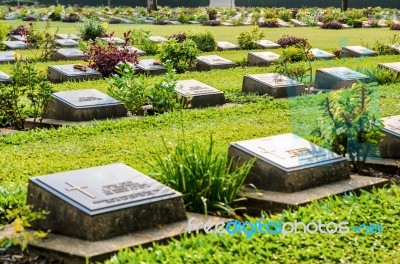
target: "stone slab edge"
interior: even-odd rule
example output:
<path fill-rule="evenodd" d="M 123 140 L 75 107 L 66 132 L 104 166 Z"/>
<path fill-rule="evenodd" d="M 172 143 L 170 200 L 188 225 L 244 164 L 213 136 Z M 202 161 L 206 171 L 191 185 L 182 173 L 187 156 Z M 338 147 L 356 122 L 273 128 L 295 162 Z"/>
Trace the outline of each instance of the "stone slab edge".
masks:
<path fill-rule="evenodd" d="M 285 209 L 290 208 L 295 208 L 309 204 L 314 200 L 317 200 L 325 198 L 329 196 L 343 194 L 351 191 L 356 193 L 361 189 L 368 190 L 374 187 L 382 187 L 391 183 L 388 179 L 355 175 L 351 175 L 350 179 L 343 180 L 336 182 L 323 185 L 318 187 L 310 188 L 305 190 L 292 193 L 288 193 L 260 190 L 256 190 L 248 188 L 239 195 L 248 199 L 242 204 L 248 208 L 248 214 L 258 215 L 262 211 L 273 213 L 280 212 Z"/>
<path fill-rule="evenodd" d="M 130 247 L 130 248 L 139 246 L 146 247 L 151 246 L 153 242 L 165 242 L 173 238 L 179 238 L 181 234 L 188 233 L 188 227 L 189 219 L 195 217 L 197 219 L 191 223 L 202 222 L 204 223 L 209 221 L 214 224 L 222 221 L 227 222 L 232 221 L 230 219 L 193 213 L 187 213 L 188 220 L 178 222 L 152 229 L 147 229 L 125 235 L 119 236 L 105 240 L 92 242 L 79 239 L 49 233 L 48 239 L 29 244 L 29 248 L 30 252 L 44 255 L 55 258 L 62 258 L 65 264 L 80 264 L 86 263 L 86 258 L 90 259 L 91 262 L 96 261 L 102 261 L 117 253 L 121 248 Z M 195 234 L 194 230 L 191 234 Z"/>

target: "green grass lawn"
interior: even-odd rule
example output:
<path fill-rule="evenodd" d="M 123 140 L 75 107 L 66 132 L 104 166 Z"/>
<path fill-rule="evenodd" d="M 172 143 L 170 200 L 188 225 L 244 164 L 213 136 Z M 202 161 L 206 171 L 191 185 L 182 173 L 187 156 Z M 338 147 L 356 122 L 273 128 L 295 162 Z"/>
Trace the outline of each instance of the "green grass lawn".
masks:
<path fill-rule="evenodd" d="M 204 72 L 190 72 L 178 75 L 178 79 L 196 79 L 225 92 L 227 99 L 232 105 L 193 110 L 184 110 L 160 115 L 97 122 L 93 125 L 44 130 L 36 130 L 0 137 L 0 183 L 5 186 L 10 183 L 26 184 L 29 177 L 119 162 L 123 162 L 145 173 L 151 173 L 155 154 L 160 153 L 163 139 L 167 142 L 175 142 L 183 133 L 186 138 L 205 142 L 212 133 L 217 150 L 227 151 L 230 142 L 292 132 L 308 137 L 317 126 L 318 103 L 325 95 L 305 95 L 290 99 L 275 100 L 265 96 L 247 95 L 240 93 L 244 74 L 272 72 L 274 67 L 238 67 L 233 69 Z M 386 223 L 388 232 L 378 236 L 360 236 L 353 234 L 345 236 L 318 235 L 314 236 L 302 235 L 282 239 L 277 236 L 256 236 L 250 240 L 240 236 L 200 236 L 196 238 L 185 238 L 165 246 L 156 246 L 150 251 L 140 250 L 130 256 L 136 260 L 170 263 L 197 263 L 201 262 L 222 263 L 243 261 L 250 263 L 271 261 L 293 263 L 304 261 L 311 263 L 320 262 L 341 262 L 345 263 L 386 262 L 399 259 L 398 230 L 400 194 L 399 187 L 370 194 L 365 194 L 359 198 L 351 197 L 334 200 L 325 200 L 291 214 L 275 215 L 271 219 L 281 219 L 309 221 L 320 218 L 335 221 L 348 221 L 354 224 L 365 221 Z M 372 44 L 377 40 L 388 40 L 394 33 L 388 29 L 350 29 L 335 31 L 312 28 L 280 28 L 276 29 L 265 29 L 268 39 L 275 41 L 284 34 L 307 38 L 314 47 L 330 50 L 337 48 L 342 44 L 359 45 L 364 41 Z M 117 36 L 134 27 L 142 27 L 152 31 L 153 35 L 165 36 L 184 31 L 206 29 L 213 31 L 219 40 L 236 41 L 236 36 L 242 31 L 251 29 L 246 27 L 159 26 L 149 25 L 110 25 L 110 31 L 115 30 Z M 369 58 L 355 58 L 313 62 L 313 68 L 344 66 L 354 69 L 367 68 L 376 68 L 378 63 L 400 61 L 400 55 L 388 55 Z M 400 85 L 379 85 L 381 116 L 400 115 Z M 79 83 L 71 82 L 54 85 L 55 91 L 94 88 L 104 92 L 107 88 L 107 79 Z M 239 61 L 247 57 L 248 51 L 230 51 L 217 53 L 228 59 Z M 61 33 L 76 33 L 75 24 L 55 22 L 53 27 L 59 27 Z M 76 63 L 72 62 L 59 62 L 37 63 L 38 70 L 46 70 L 49 65 Z M 0 65 L 0 71 L 11 73 L 11 65 Z M 15 26 L 24 23 L 20 21 L 6 21 Z M 158 77 L 150 77 L 150 82 L 154 82 Z M 22 53 L 29 54 L 29 50 Z"/>

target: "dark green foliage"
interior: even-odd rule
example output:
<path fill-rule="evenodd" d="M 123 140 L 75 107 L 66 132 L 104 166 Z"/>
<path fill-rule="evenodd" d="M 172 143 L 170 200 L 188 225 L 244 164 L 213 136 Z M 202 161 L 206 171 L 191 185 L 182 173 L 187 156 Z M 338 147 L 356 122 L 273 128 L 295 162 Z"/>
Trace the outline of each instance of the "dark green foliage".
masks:
<path fill-rule="evenodd" d="M 325 100 L 321 104 L 321 109 L 323 113 L 318 120 L 319 124 L 318 133 L 322 140 L 323 146 L 327 147 L 340 155 L 349 157 L 351 161 L 355 162 L 358 170 L 358 165 L 364 162 L 368 156 L 372 156 L 377 154 L 379 144 L 383 134 L 380 132 L 383 127 L 379 109 L 379 94 L 375 83 L 367 84 L 361 83 L 357 83 L 350 88 L 329 93 Z"/>
<path fill-rule="evenodd" d="M 164 153 L 156 156 L 156 163 L 154 167 L 155 173 L 155 177 L 167 185 L 183 194 L 186 207 L 188 211 L 200 213 L 228 214 L 232 215 L 235 211 L 233 207 L 238 200 L 238 194 L 242 187 L 245 179 L 252 165 L 252 162 L 246 163 L 240 167 L 235 168 L 232 160 L 228 159 L 226 154 L 219 152 L 214 149 L 214 143 L 211 136 L 208 144 L 201 144 L 198 142 L 189 142 L 181 138 L 175 146 L 167 145 L 164 141 Z"/>
<path fill-rule="evenodd" d="M 160 51 L 160 60 L 164 63 L 169 62 L 172 66 L 178 73 L 182 73 L 190 69 L 194 64 L 196 57 L 199 53 L 195 42 L 189 39 L 182 42 L 180 42 L 174 38 L 172 38 L 167 41 L 161 44 Z"/>
<path fill-rule="evenodd" d="M 197 47 L 200 51 L 207 52 L 213 51 L 217 48 L 217 43 L 214 34 L 211 32 L 206 30 L 204 31 L 198 31 L 200 32 L 195 31 L 189 32 L 187 38 L 190 39 L 195 42 Z"/>

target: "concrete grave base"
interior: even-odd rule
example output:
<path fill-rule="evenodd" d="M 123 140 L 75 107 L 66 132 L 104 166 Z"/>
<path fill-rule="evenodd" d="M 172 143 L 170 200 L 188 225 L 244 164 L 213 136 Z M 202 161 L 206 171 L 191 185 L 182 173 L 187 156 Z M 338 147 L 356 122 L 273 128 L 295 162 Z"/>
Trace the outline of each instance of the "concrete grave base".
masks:
<path fill-rule="evenodd" d="M 131 248 L 139 246 L 146 247 L 152 246 L 153 241 L 161 243 L 168 241 L 174 238 L 178 238 L 183 234 L 189 232 L 189 220 L 185 220 L 165 225 L 152 229 L 148 229 L 116 237 L 110 239 L 93 242 L 83 240 L 59 235 L 51 234 L 51 232 L 45 240 L 38 240 L 34 243 L 29 244 L 29 252 L 59 259 L 63 259 L 64 264 L 85 264 L 87 257 L 92 264 L 96 261 L 103 261 L 115 254 L 122 248 Z M 209 223 L 210 227 L 218 223 L 231 221 L 231 219 L 209 216 L 193 213 L 187 213 L 187 219 L 196 218 L 191 224 L 196 225 L 196 223 Z M 0 237 L 9 235 L 10 228 L 0 231 Z M 196 235 L 195 227 L 190 233 Z"/>
<path fill-rule="evenodd" d="M 278 213 L 285 209 L 291 208 L 295 209 L 301 206 L 311 203 L 311 201 L 325 198 L 329 196 L 343 194 L 349 192 L 357 192 L 362 189 L 367 190 L 372 189 L 372 187 L 382 187 L 385 185 L 391 183 L 387 179 L 354 175 L 351 175 L 351 178 L 300 191 L 292 193 L 288 193 L 260 190 L 256 190 L 248 188 L 240 195 L 248 199 L 242 204 L 247 207 L 247 214 L 254 215 L 259 215 L 263 211 L 270 213 Z"/>

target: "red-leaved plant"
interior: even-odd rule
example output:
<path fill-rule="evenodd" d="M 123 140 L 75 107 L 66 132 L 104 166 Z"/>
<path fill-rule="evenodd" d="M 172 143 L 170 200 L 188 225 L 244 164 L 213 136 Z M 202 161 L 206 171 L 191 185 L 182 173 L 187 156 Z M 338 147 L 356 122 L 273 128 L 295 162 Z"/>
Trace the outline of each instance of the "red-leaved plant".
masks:
<path fill-rule="evenodd" d="M 132 47 L 128 45 L 130 38 L 131 31 L 129 31 L 124 33 L 125 44 L 119 46 L 114 43 L 109 43 L 103 40 L 97 39 L 88 43 L 88 47 L 84 54 L 85 54 L 83 60 L 89 63 L 89 67 L 97 70 L 102 73 L 103 77 L 107 77 L 115 73 L 115 68 L 118 63 L 123 62 L 121 63 L 128 62 L 135 64 L 138 64 L 138 60 L 139 56 L 136 51 L 132 49 Z"/>

